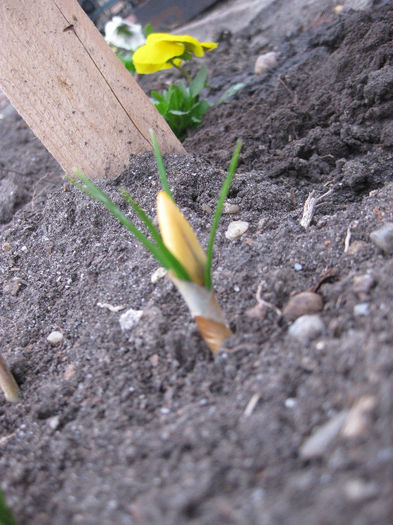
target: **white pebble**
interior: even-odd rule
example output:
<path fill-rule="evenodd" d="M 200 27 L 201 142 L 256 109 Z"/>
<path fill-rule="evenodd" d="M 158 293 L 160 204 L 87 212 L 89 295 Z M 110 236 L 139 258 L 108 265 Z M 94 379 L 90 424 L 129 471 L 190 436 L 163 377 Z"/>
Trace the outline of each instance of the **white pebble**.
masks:
<path fill-rule="evenodd" d="M 55 430 L 58 428 L 60 421 L 60 417 L 57 415 L 49 418 L 47 421 L 48 426 L 53 430 Z"/>
<path fill-rule="evenodd" d="M 386 253 L 389 254 L 393 253 L 393 223 L 388 222 L 383 225 L 380 229 L 373 231 L 370 235 L 371 240 L 375 245 Z"/>
<path fill-rule="evenodd" d="M 223 206 L 222 213 L 225 214 L 235 214 L 240 212 L 240 208 L 239 205 L 231 203 L 225 202 Z"/>
<path fill-rule="evenodd" d="M 378 495 L 378 487 L 374 482 L 370 481 L 365 481 L 361 479 L 353 479 L 346 482 L 344 488 L 344 492 L 346 497 L 349 501 L 356 502 L 360 502 L 368 499 L 372 499 Z"/>
<path fill-rule="evenodd" d="M 376 398 L 372 396 L 362 396 L 350 410 L 347 417 L 344 425 L 341 431 L 342 435 L 347 438 L 355 438 L 366 435 L 369 430 L 371 422 L 371 414 L 377 405 Z"/>
<path fill-rule="evenodd" d="M 161 279 L 166 276 L 167 272 L 167 270 L 163 267 L 158 267 L 153 273 L 151 277 L 151 282 L 154 284 L 158 282 Z"/>
<path fill-rule="evenodd" d="M 291 320 L 295 320 L 303 315 L 316 313 L 321 311 L 323 308 L 323 304 L 322 297 L 316 293 L 310 292 L 300 292 L 300 293 L 290 298 L 288 302 L 285 306 L 283 310 L 283 315 L 286 319 Z"/>
<path fill-rule="evenodd" d="M 343 411 L 332 417 L 328 422 L 327 422 L 319 428 L 309 437 L 305 440 L 300 449 L 300 456 L 304 459 L 310 459 L 316 457 L 323 456 L 324 454 L 339 432 L 345 421 L 347 416 L 347 411 Z"/>
<path fill-rule="evenodd" d="M 368 294 L 372 288 L 376 283 L 374 276 L 371 274 L 363 274 L 357 275 L 353 278 L 353 287 L 352 285 L 353 290 L 357 295 L 362 296 L 362 294 Z"/>
<path fill-rule="evenodd" d="M 60 343 L 64 338 L 63 334 L 61 332 L 57 331 L 52 331 L 47 337 L 47 341 L 52 345 L 56 345 Z"/>
<path fill-rule="evenodd" d="M 285 401 L 285 407 L 288 408 L 294 408 L 297 404 L 297 400 L 294 398 L 287 398 Z"/>
<path fill-rule="evenodd" d="M 303 268 L 303 266 L 299 263 L 295 263 L 294 266 L 295 271 L 301 271 Z"/>
<path fill-rule="evenodd" d="M 232 221 L 228 226 L 225 236 L 228 240 L 234 240 L 240 237 L 248 230 L 249 224 L 248 222 L 238 220 L 240 221 Z"/>
<path fill-rule="evenodd" d="M 370 313 L 370 307 L 369 303 L 360 303 L 355 305 L 353 311 L 355 316 L 368 316 Z"/>
<path fill-rule="evenodd" d="M 288 332 L 291 337 L 298 340 L 303 342 L 307 342 L 312 339 L 320 335 L 324 331 L 325 327 L 323 322 L 319 315 L 312 314 L 310 315 L 304 315 L 298 318 L 289 328 Z"/>
<path fill-rule="evenodd" d="M 119 317 L 119 322 L 122 330 L 130 330 L 134 328 L 136 326 L 140 319 L 143 314 L 143 310 L 139 310 L 129 309 Z"/>
<path fill-rule="evenodd" d="M 261 75 L 277 66 L 278 62 L 277 59 L 279 54 L 275 52 L 269 52 L 258 56 L 255 63 L 254 69 L 255 75 Z"/>

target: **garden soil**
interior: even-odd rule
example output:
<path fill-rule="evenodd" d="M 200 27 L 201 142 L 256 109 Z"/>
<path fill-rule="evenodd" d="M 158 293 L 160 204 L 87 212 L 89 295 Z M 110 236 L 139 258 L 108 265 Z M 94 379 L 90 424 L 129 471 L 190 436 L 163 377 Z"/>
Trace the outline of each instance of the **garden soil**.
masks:
<path fill-rule="evenodd" d="M 228 199 L 233 213 L 224 215 L 218 231 L 213 268 L 214 288 L 234 334 L 213 357 L 171 281 L 157 274 L 158 264 L 108 212 L 62 179 L 60 168 L 11 107 L 0 124 L 1 279 L 0 349 L 21 388 L 20 403 L 11 404 L 0 398 L 0 485 L 20 525 L 183 525 L 338 525 L 392 525 L 393 519 L 393 266 L 391 237 L 383 251 L 371 240 L 370 233 L 393 221 L 393 43 L 393 8 L 390 2 L 369 2 L 369 9 L 332 11 L 333 3 L 323 2 L 312 18 L 303 10 L 293 16 L 291 30 L 282 30 L 286 2 L 276 1 L 246 28 L 233 36 L 229 30 L 218 35 L 219 47 L 205 58 L 214 97 L 238 81 L 246 85 L 231 100 L 210 110 L 199 129 L 192 131 L 184 142 L 188 156 L 167 155 L 165 161 L 174 196 L 205 247 L 216 201 L 237 138 L 243 139 L 241 159 Z M 118 189 L 125 187 L 153 218 L 159 181 L 153 155 L 130 158 L 130 165 L 111 182 L 99 183 L 125 211 Z M 289 314 L 287 306 L 296 293 L 312 290 L 323 300 L 323 307 L 295 334 L 294 316 L 314 311 L 302 302 L 299 312 Z M 278 63 L 260 76 L 253 74 L 256 56 L 275 50 Z M 319 199 L 309 227 L 300 225 L 305 203 L 310 194 Z M 232 241 L 225 234 L 231 221 L 246 221 L 248 230 Z M 120 326 L 121 315 L 132 309 L 143 313 L 132 327 Z M 54 331 L 62 332 L 62 341 L 52 345 L 47 338 Z M 158 81 L 146 76 L 141 81 L 146 90 Z"/>

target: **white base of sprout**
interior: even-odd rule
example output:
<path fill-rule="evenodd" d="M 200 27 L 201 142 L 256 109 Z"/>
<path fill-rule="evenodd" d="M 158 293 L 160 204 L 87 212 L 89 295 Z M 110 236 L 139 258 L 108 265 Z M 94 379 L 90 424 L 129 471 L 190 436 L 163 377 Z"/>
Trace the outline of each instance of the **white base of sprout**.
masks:
<path fill-rule="evenodd" d="M 202 335 L 212 351 L 217 352 L 223 341 L 233 334 L 227 325 L 223 312 L 215 296 L 214 291 L 206 288 L 193 282 L 181 280 L 175 277 L 172 272 L 168 272 L 168 275 L 179 291 L 197 323 Z"/>

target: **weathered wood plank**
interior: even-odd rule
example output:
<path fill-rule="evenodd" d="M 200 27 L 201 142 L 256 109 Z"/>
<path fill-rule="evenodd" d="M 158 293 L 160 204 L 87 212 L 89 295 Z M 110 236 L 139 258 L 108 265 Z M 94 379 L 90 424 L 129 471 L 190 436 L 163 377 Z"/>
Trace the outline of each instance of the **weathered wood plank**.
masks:
<path fill-rule="evenodd" d="M 127 164 L 130 155 L 152 150 L 149 128 L 154 129 L 163 153 L 173 152 L 185 154 L 184 148 L 133 78 L 121 63 L 75 0 L 3 0 L 0 4 L 0 85 L 14 106 L 33 131 L 67 173 L 77 166 L 90 178 L 116 176 Z"/>

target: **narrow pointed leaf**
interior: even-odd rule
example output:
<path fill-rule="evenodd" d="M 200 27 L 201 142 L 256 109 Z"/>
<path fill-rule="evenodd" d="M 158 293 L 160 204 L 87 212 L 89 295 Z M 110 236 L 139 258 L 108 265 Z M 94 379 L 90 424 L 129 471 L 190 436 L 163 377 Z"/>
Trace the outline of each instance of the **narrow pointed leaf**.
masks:
<path fill-rule="evenodd" d="M 159 172 L 160 179 L 163 190 L 173 199 L 173 197 L 169 185 L 161 153 L 158 144 L 154 131 L 150 129 L 150 132 L 152 139 L 156 161 Z"/>
<path fill-rule="evenodd" d="M 206 253 L 207 259 L 205 269 L 205 285 L 208 289 L 212 287 L 211 274 L 211 270 L 213 254 L 213 248 L 218 225 L 222 212 L 223 205 L 227 197 L 237 166 L 241 147 L 242 147 L 242 141 L 238 140 L 233 154 L 227 176 L 222 187 L 217 204 L 209 238 L 207 251 Z"/>
<path fill-rule="evenodd" d="M 220 105 L 222 103 L 234 95 L 244 87 L 245 87 L 245 83 L 240 82 L 235 84 L 226 90 L 218 99 L 214 104 L 214 106 Z"/>

